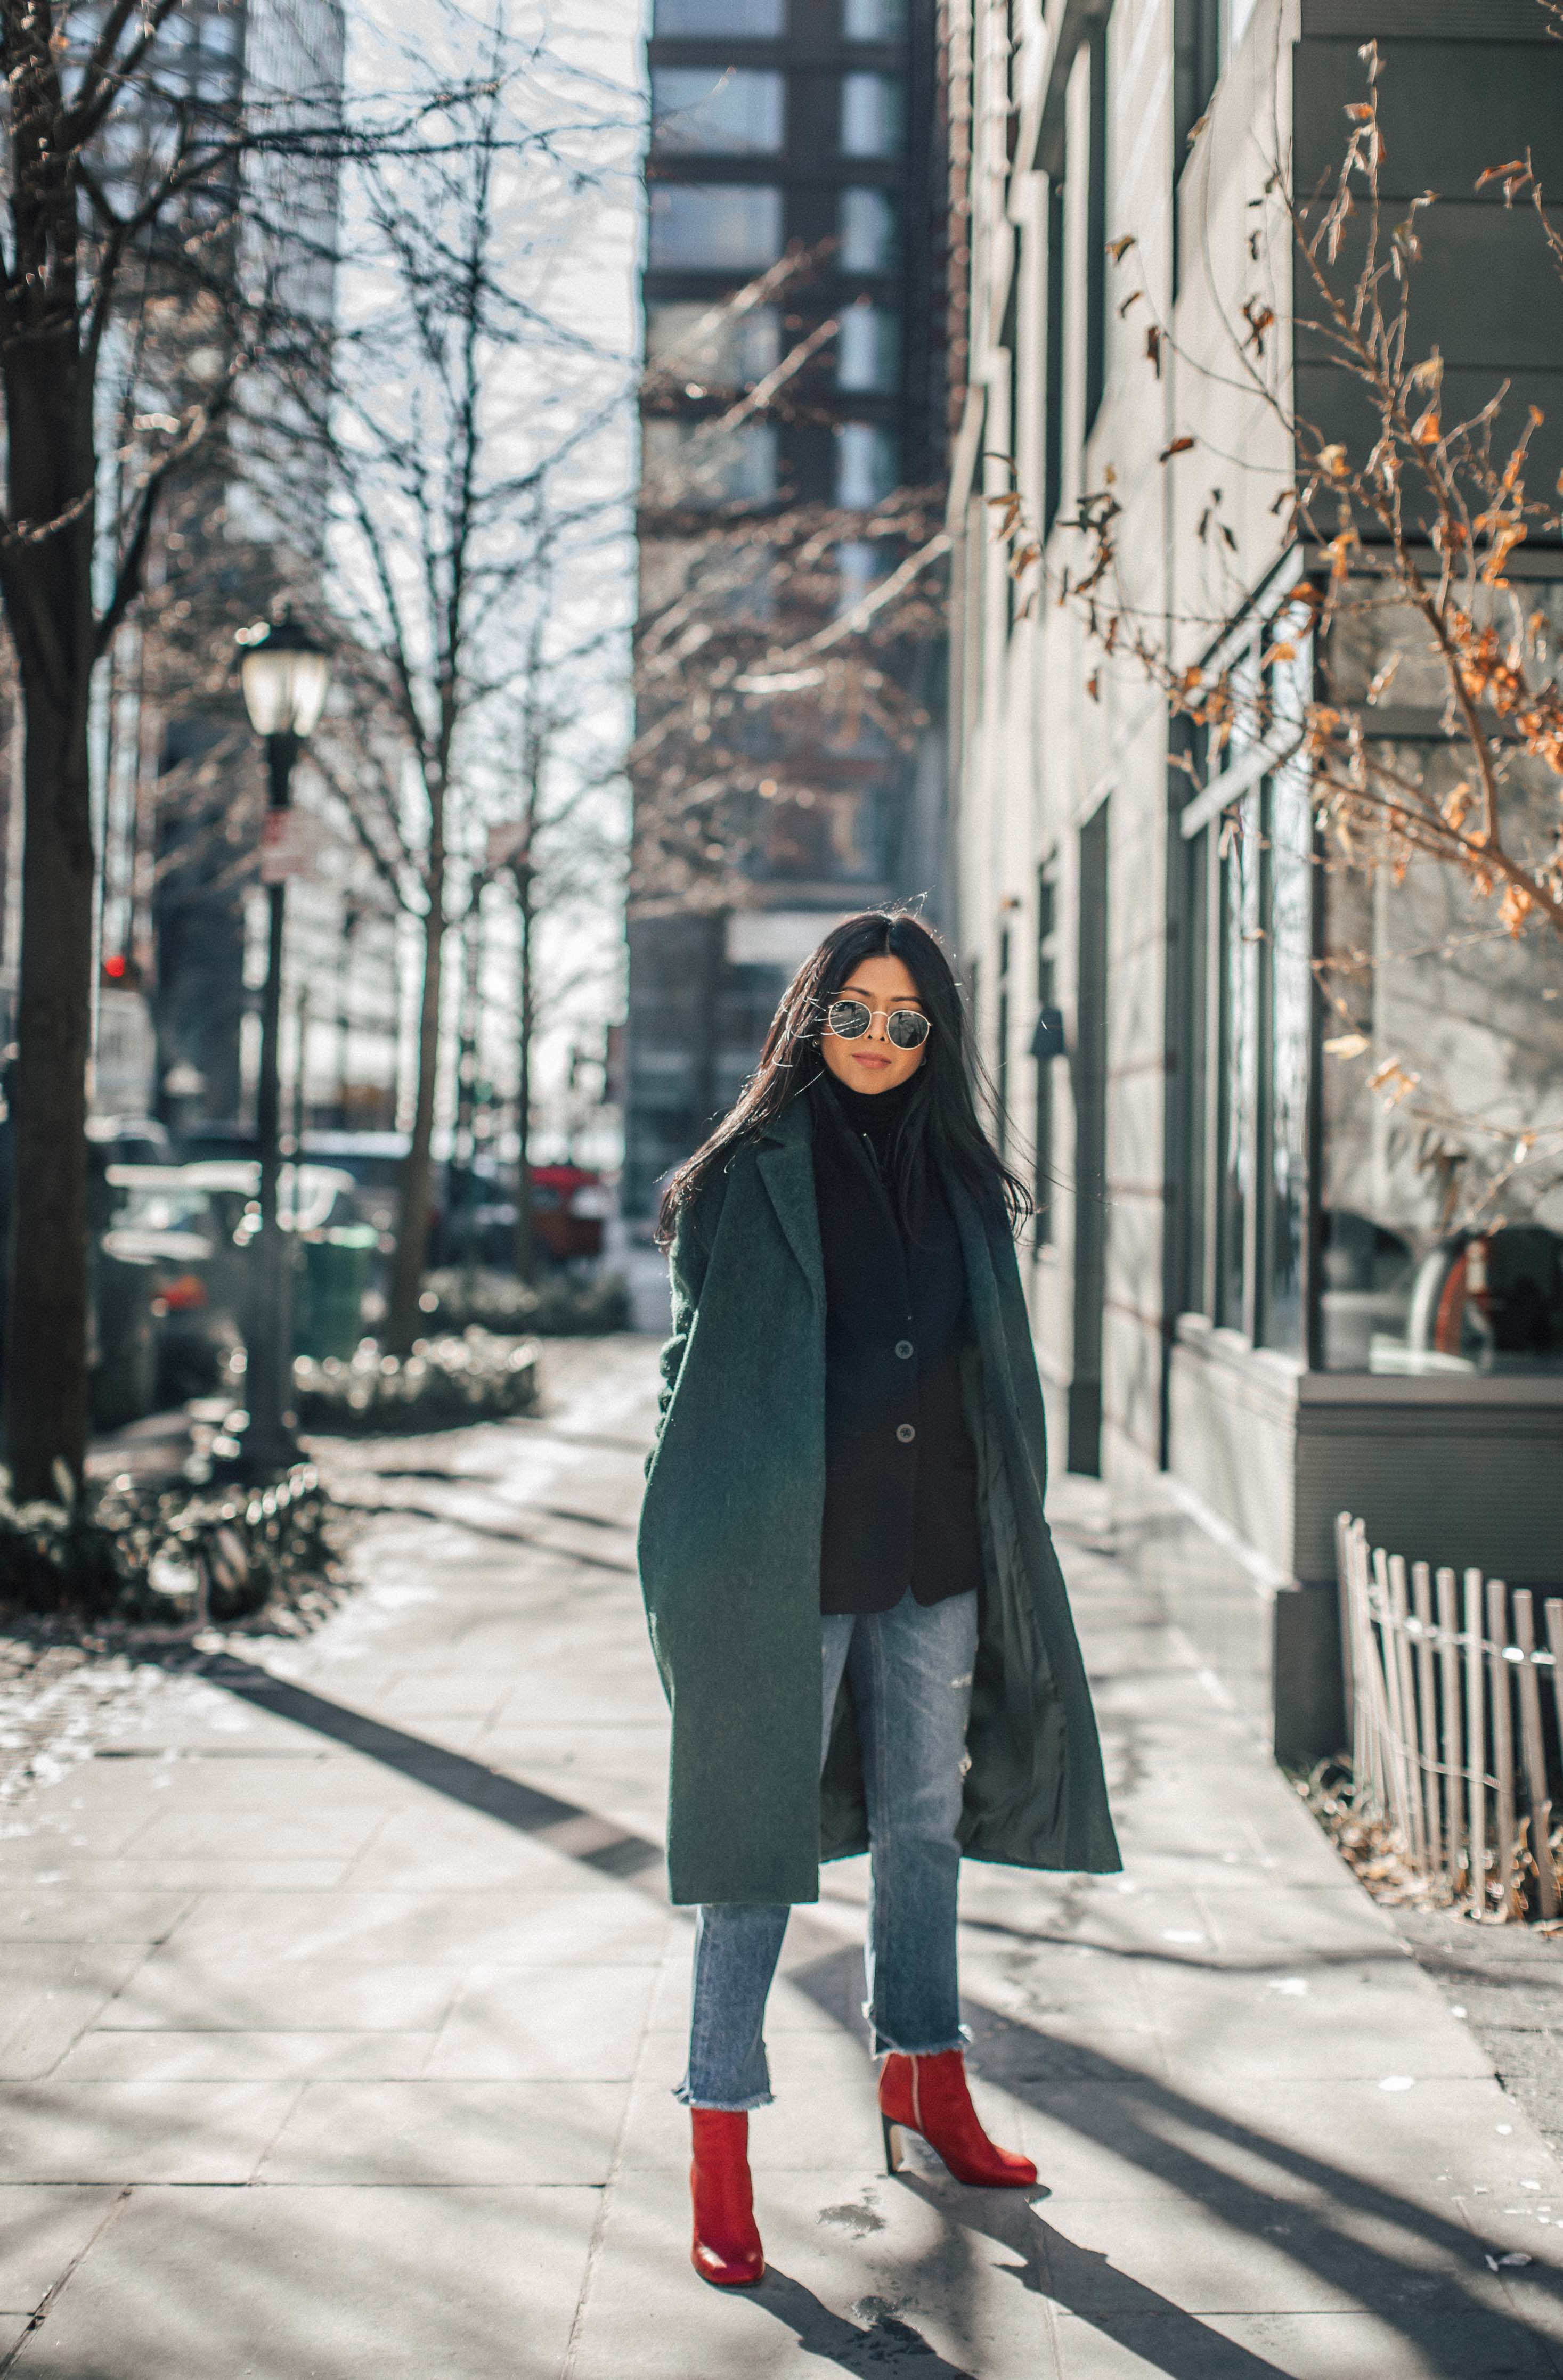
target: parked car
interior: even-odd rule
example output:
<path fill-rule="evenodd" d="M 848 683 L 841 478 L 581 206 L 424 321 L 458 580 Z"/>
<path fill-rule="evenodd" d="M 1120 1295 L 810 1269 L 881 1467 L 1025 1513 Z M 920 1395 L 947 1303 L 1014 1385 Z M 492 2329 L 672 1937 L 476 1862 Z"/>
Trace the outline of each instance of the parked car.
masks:
<path fill-rule="evenodd" d="M 156 1119 L 132 1114 L 110 1114 L 90 1117 L 85 1130 L 90 1147 L 102 1152 L 102 1163 L 166 1166 L 176 1162 L 176 1153 L 167 1128 Z"/>
<path fill-rule="evenodd" d="M 260 1230 L 260 1168 L 257 1160 L 228 1160 L 177 1166 L 109 1165 L 104 1174 L 108 1211 L 95 1245 L 93 1418 L 100 1428 L 113 1427 L 213 1388 L 228 1354 L 244 1341 L 255 1283 L 250 1248 Z M 283 1168 L 278 1208 L 284 1231 L 314 1233 L 355 1219 L 353 1178 L 342 1170 L 307 1165 Z"/>
<path fill-rule="evenodd" d="M 536 1167 L 531 1170 L 533 1232 L 556 1262 L 602 1255 L 604 1221 L 612 1209 L 612 1198 L 598 1172 L 568 1164 Z"/>
<path fill-rule="evenodd" d="M 612 1195 L 596 1171 L 562 1163 L 531 1168 L 532 1228 L 536 1241 L 551 1260 L 560 1265 L 602 1255 L 604 1220 L 613 1208 Z M 495 1185 L 485 1170 L 466 1177 L 447 1171 L 448 1207 L 435 1216 L 431 1233 L 431 1257 L 436 1266 L 464 1263 L 471 1258 L 483 1265 L 507 1270 L 513 1260 L 516 1211 L 514 1197 L 495 1194 Z"/>
<path fill-rule="evenodd" d="M 94 1372 L 94 1419 L 110 1428 L 214 1386 L 224 1356 L 239 1341 L 246 1267 L 217 1201 L 177 1166 L 111 1165 L 105 1173 L 111 1214 L 97 1241 L 99 1362 Z M 143 1315 L 151 1325 L 152 1353 L 147 1355 Z"/>

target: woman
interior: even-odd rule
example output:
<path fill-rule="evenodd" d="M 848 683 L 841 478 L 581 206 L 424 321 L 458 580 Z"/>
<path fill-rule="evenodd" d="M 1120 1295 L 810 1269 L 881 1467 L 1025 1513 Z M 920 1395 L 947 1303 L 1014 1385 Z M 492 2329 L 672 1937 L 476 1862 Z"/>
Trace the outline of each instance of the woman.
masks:
<path fill-rule="evenodd" d="M 990 1147 L 974 1112 L 960 998 L 939 942 L 912 915 L 875 911 L 836 926 L 796 976 L 740 1100 L 667 1186 L 660 1228 L 672 1252 L 674 1325 L 640 1532 L 640 1562 L 652 1640 L 673 1714 L 668 1850 L 673 1900 L 699 1905 L 689 2069 L 678 2095 L 693 2111 L 694 2265 L 712 2283 L 751 2284 L 764 2273 L 747 2159 L 748 2111 L 770 2102 L 763 2014 L 790 1904 L 817 1900 L 819 1861 L 872 1852 L 867 1993 L 890 2169 L 905 2128 L 921 2131 L 960 2181 L 1030 2187 L 1035 2168 L 987 2141 L 967 2092 L 955 1967 L 959 1859 L 1105 1873 L 1119 1866 L 1088 1686 L 1044 1512 L 1044 1413 L 1013 1239 L 1030 1201 Z"/>

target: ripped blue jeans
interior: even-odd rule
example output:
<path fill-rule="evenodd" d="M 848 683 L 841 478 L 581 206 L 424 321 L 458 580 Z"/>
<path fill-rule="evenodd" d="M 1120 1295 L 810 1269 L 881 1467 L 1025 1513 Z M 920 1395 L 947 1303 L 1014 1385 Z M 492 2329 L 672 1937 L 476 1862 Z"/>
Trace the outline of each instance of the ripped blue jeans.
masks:
<path fill-rule="evenodd" d="M 970 1592 L 924 1608 L 909 1593 L 889 1612 L 823 1616 L 823 1766 L 842 1672 L 849 1678 L 862 1754 L 871 1845 L 871 1883 L 865 1968 L 874 2051 L 930 2055 L 960 2046 L 956 1932 L 965 1749 L 977 1635 L 977 1597 Z M 764 2008 L 789 1914 L 788 1905 L 702 1904 L 698 1912 L 689 2066 L 676 2096 L 690 2107 L 742 2111 L 769 2104 L 772 2095 L 763 2036 Z"/>

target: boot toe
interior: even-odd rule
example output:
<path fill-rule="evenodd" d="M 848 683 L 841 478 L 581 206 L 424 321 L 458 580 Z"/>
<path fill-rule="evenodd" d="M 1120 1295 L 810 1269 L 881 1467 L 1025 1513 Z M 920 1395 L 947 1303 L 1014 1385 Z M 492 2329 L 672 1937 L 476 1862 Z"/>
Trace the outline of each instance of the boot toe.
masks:
<path fill-rule="evenodd" d="M 765 2266 L 763 2252 L 757 2248 L 751 2252 L 724 2254 L 697 2239 L 691 2250 L 691 2263 L 698 2275 L 709 2284 L 718 2287 L 752 2287 L 763 2278 Z"/>

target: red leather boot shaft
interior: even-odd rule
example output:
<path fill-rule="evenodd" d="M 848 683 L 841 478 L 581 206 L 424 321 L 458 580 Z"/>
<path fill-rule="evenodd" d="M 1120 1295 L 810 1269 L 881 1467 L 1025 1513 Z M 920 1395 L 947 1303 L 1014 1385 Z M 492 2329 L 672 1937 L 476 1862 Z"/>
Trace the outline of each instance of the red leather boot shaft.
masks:
<path fill-rule="evenodd" d="M 692 2264 L 702 2278 L 716 2286 L 750 2286 L 763 2278 L 764 2270 L 763 2247 L 753 2216 L 751 2182 L 747 2154 L 748 2119 L 745 2113 L 698 2108 L 691 2109 L 693 2153 L 690 2176 L 693 2214 Z"/>
<path fill-rule="evenodd" d="M 886 2147 L 894 2169 L 895 2155 L 889 2133 L 893 2126 L 917 2131 L 934 2148 L 956 2180 L 976 2187 L 1029 2188 L 1037 2182 L 1036 2168 L 1030 2159 L 999 2147 L 987 2137 L 971 2102 L 961 2051 L 951 2050 L 930 2056 L 911 2057 L 894 2052 L 885 2058 L 880 2077 L 879 2105 L 886 2128 Z"/>

